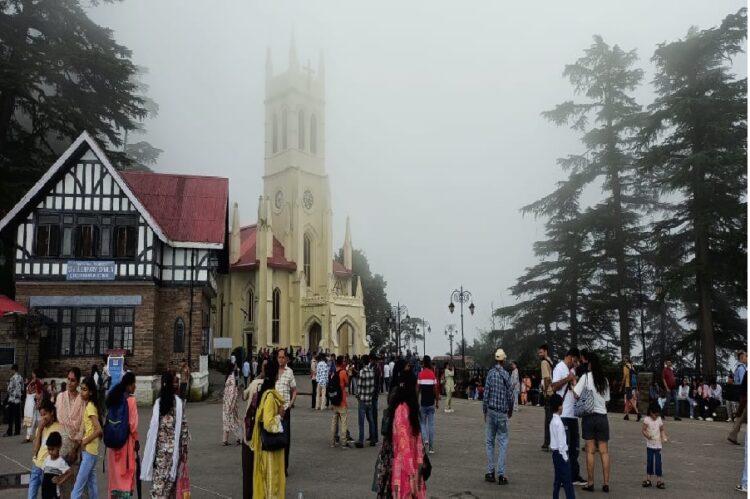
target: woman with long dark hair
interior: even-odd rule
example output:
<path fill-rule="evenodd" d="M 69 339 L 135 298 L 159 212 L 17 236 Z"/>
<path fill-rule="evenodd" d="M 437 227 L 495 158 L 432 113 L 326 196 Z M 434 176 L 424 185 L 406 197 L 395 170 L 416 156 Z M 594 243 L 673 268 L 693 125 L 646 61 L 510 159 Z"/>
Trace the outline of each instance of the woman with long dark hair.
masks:
<path fill-rule="evenodd" d="M 251 442 L 254 457 L 253 470 L 253 497 L 262 498 L 277 498 L 285 497 L 285 471 L 284 448 L 272 451 L 263 450 L 261 438 L 261 425 L 266 432 L 273 433 L 283 432 L 282 421 L 284 414 L 285 399 L 275 388 L 279 373 L 279 364 L 276 356 L 270 356 L 265 367 L 265 378 L 260 387 L 258 404 Z"/>
<path fill-rule="evenodd" d="M 141 480 L 152 482 L 151 497 L 155 499 L 168 499 L 174 497 L 177 478 L 180 464 L 184 463 L 187 457 L 189 435 L 185 411 L 182 399 L 175 394 L 175 376 L 171 371 L 162 375 L 160 394 L 154 405 L 148 432 L 141 473 Z"/>
<path fill-rule="evenodd" d="M 83 426 L 84 430 L 80 446 L 82 450 L 80 468 L 77 474 L 71 495 L 72 499 L 79 499 L 83 497 L 84 490 L 87 490 L 89 499 L 97 499 L 98 493 L 96 470 L 99 448 L 99 443 L 102 433 L 102 426 L 98 408 L 99 406 L 97 386 L 94 377 L 90 376 L 83 379 L 81 386 L 80 396 L 84 404 Z"/>
<path fill-rule="evenodd" d="M 397 499 L 406 498 L 422 498 L 426 497 L 425 483 L 421 474 L 421 470 L 424 459 L 424 448 L 422 441 L 420 429 L 419 408 L 416 389 L 417 379 L 411 371 L 405 370 L 400 373 L 396 388 L 389 403 L 389 410 L 393 416 L 392 431 L 392 447 L 393 453 L 391 469 L 391 496 Z"/>
<path fill-rule="evenodd" d="M 237 384 L 237 379 L 235 374 L 236 368 L 233 363 L 230 371 L 226 378 L 225 383 L 223 397 L 223 445 L 228 446 L 230 435 L 233 436 L 237 445 L 241 444 L 240 437 L 240 427 L 238 413 L 238 404 L 239 390 Z"/>
<path fill-rule="evenodd" d="M 118 384 L 111 389 L 106 399 L 106 405 L 108 412 L 117 410 L 121 404 L 127 404 L 129 434 L 125 444 L 119 449 L 108 448 L 107 453 L 108 487 L 108 497 L 114 497 L 126 499 L 131 498 L 136 484 L 135 476 L 136 464 L 136 454 L 140 447 L 138 440 L 138 414 L 136 400 L 133 395 L 136 387 L 135 375 L 131 372 L 126 372 Z"/>
<path fill-rule="evenodd" d="M 603 492 L 609 492 L 609 482 L 610 468 L 608 451 L 609 429 L 607 415 L 606 402 L 610 401 L 609 385 L 608 381 L 604 375 L 599 356 L 593 352 L 588 352 L 588 372 L 580 378 L 574 388 L 575 397 L 579 398 L 585 388 L 592 392 L 594 403 L 593 413 L 582 417 L 582 436 L 585 441 L 587 473 L 587 485 L 582 488 L 586 491 L 594 491 L 594 463 L 595 445 L 598 446 L 603 472 Z"/>

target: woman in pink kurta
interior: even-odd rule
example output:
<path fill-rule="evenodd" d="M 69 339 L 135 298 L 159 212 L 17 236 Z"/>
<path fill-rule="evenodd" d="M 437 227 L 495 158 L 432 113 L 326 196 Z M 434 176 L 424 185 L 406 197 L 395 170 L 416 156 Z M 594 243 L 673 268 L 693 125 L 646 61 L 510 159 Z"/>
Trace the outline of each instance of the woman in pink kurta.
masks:
<path fill-rule="evenodd" d="M 413 374 L 402 374 L 396 391 L 391 406 L 395 406 L 392 440 L 393 444 L 393 452 L 391 486 L 392 494 L 395 499 L 424 499 L 426 495 L 425 483 L 421 476 L 421 467 L 423 463 L 424 450 L 420 433 L 419 412 L 416 390 L 417 381 Z"/>
<path fill-rule="evenodd" d="M 108 498 L 114 498 L 131 499 L 136 485 L 136 453 L 138 449 L 138 416 L 136 400 L 133 395 L 136 386 L 134 374 L 128 372 L 123 377 L 120 383 L 113 388 L 107 398 L 107 408 L 113 407 L 120 403 L 124 395 L 128 406 L 129 436 L 124 446 L 119 449 L 107 448 L 108 491 L 109 490 Z"/>

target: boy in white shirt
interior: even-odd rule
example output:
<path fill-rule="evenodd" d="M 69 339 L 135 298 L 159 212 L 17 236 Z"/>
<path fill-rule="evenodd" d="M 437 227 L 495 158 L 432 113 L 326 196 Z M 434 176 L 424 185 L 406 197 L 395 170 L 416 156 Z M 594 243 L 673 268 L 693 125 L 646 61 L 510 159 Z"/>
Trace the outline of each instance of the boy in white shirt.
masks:
<path fill-rule="evenodd" d="M 575 499 L 575 494 L 571 477 L 571 468 L 568 456 L 568 448 L 565 430 L 561 417 L 562 412 L 563 400 L 559 394 L 555 393 L 550 397 L 550 408 L 553 415 L 549 426 L 550 430 L 550 449 L 552 452 L 552 456 L 554 468 L 553 499 L 558 499 L 560 486 L 564 487 L 567 499 Z"/>
<path fill-rule="evenodd" d="M 72 475 L 72 471 L 66 461 L 60 455 L 60 451 L 62 444 L 62 438 L 59 432 L 52 432 L 48 437 L 46 443 L 48 454 L 45 460 L 43 467 L 44 476 L 42 484 L 42 499 L 56 499 L 60 498 L 59 485 L 66 481 Z"/>

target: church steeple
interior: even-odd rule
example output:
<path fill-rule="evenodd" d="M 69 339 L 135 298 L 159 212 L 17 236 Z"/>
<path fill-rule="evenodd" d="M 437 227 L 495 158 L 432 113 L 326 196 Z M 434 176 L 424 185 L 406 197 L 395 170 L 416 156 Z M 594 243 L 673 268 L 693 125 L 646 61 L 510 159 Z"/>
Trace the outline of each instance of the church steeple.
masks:
<path fill-rule="evenodd" d="M 346 224 L 345 237 L 343 249 L 344 266 L 348 269 L 352 270 L 352 251 L 353 253 L 349 216 L 346 219 Z"/>

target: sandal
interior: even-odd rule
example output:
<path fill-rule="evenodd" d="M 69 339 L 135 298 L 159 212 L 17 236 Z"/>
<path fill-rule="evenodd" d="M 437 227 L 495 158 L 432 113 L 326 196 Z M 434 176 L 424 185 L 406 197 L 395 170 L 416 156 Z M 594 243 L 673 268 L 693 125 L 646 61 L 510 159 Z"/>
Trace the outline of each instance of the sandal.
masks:
<path fill-rule="evenodd" d="M 647 488 L 652 486 L 652 482 L 649 480 L 644 480 L 642 483 L 642 487 Z"/>
<path fill-rule="evenodd" d="M 661 481 L 660 481 L 658 482 L 657 483 L 656 488 L 661 489 L 665 489 L 665 483 Z"/>
<path fill-rule="evenodd" d="M 585 485 L 581 488 L 582 490 L 592 492 L 594 491 L 594 485 L 593 483 Z"/>
<path fill-rule="evenodd" d="M 602 491 L 606 493 L 609 493 L 609 486 L 610 485 L 606 484 L 602 486 Z"/>
<path fill-rule="evenodd" d="M 226 441 L 224 441 L 223 444 L 223 446 L 229 446 L 229 443 Z"/>

